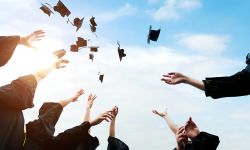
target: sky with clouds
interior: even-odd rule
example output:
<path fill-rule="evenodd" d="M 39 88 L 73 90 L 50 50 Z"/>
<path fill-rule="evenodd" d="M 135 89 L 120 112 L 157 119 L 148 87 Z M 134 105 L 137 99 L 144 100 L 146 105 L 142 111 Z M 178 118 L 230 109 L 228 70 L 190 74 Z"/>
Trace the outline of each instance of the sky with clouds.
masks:
<path fill-rule="evenodd" d="M 46 33 L 46 37 L 36 44 L 36 50 L 18 46 L 12 58 L 6 66 L 0 68 L 0 84 L 3 85 L 22 75 L 33 73 L 50 60 L 47 54 L 51 54 L 53 50 L 64 48 L 67 52 L 65 57 L 72 62 L 65 69 L 53 71 L 46 79 L 39 83 L 34 100 L 35 107 L 25 111 L 25 121 L 27 122 L 36 118 L 39 109 L 43 102 L 60 100 L 70 97 L 80 88 L 84 88 L 86 92 L 79 100 L 79 102 L 73 103 L 66 107 L 56 127 L 56 133 L 61 132 L 82 122 L 88 93 L 96 93 L 98 97 L 94 104 L 91 116 L 92 118 L 115 105 L 119 106 L 119 112 L 117 120 L 116 136 L 126 142 L 132 150 L 171 149 L 175 147 L 175 138 L 162 119 L 152 114 L 151 110 L 155 108 L 161 110 L 167 109 L 169 114 L 178 125 L 183 125 L 190 115 L 202 130 L 220 136 L 219 150 L 250 149 L 249 143 L 245 142 L 250 140 L 249 133 L 250 114 L 249 107 L 250 103 L 249 96 L 234 98 L 226 98 L 215 100 L 205 97 L 204 93 L 187 85 L 169 86 L 160 81 L 162 74 L 173 71 L 178 71 L 201 80 L 205 77 L 231 75 L 245 67 L 245 57 L 249 50 L 250 31 L 249 26 L 250 20 L 249 16 L 250 2 L 246 0 L 212 0 L 208 1 L 202 0 L 142 0 L 138 1 L 130 0 L 89 1 L 83 0 L 62 0 L 71 11 L 70 19 L 77 17 L 84 17 L 83 27 L 76 33 L 75 28 L 66 23 L 67 19 L 61 17 L 57 12 L 49 17 L 40 10 L 41 3 L 50 3 L 53 7 L 58 0 L 0 0 L 1 17 L 0 22 L 0 35 L 24 35 L 38 29 L 43 29 Z M 78 36 L 91 39 L 90 45 L 100 45 L 99 52 L 95 54 L 94 63 L 88 59 L 88 49 L 83 49 L 78 53 L 72 53 L 68 49 Z M 98 150 L 106 149 L 107 145 L 108 129 L 109 124 L 105 122 L 100 125 L 92 128 L 90 133 L 94 136 L 98 136 L 100 143 Z M 161 33 L 158 42 L 152 42 L 149 46 L 146 41 L 150 24 L 155 29 L 161 28 Z M 98 25 L 96 35 L 90 32 L 88 20 L 94 15 Z M 120 63 L 117 53 L 117 40 L 127 55 Z M 104 80 L 102 84 L 98 81 L 98 71 L 105 74 Z"/>

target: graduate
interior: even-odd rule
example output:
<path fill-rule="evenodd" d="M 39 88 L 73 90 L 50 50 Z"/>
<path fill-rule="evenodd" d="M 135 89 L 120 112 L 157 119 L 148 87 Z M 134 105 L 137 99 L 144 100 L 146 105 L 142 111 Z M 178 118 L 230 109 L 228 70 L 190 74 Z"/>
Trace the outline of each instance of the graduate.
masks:
<path fill-rule="evenodd" d="M 37 30 L 32 33 L 22 37 L 17 35 L 15 36 L 0 36 L 0 67 L 4 66 L 9 60 L 13 54 L 15 50 L 15 49 L 18 44 L 23 45 L 30 48 L 33 48 L 33 42 L 41 40 L 42 36 L 43 38 L 45 33 L 43 30 Z"/>
<path fill-rule="evenodd" d="M 61 68 L 65 67 L 65 63 L 69 63 L 69 61 L 64 59 L 60 59 L 54 63 L 44 68 L 33 74 L 22 76 L 13 81 L 9 84 L 0 87 L 0 150 L 17 150 L 21 149 L 24 139 L 24 119 L 23 115 L 22 110 L 33 107 L 33 100 L 36 89 L 38 83 L 48 75 L 52 70 Z"/>
<path fill-rule="evenodd" d="M 129 148 L 124 142 L 119 139 L 115 137 L 115 127 L 116 117 L 118 113 L 118 108 L 116 105 L 112 110 L 112 114 L 114 115 L 114 119 L 112 121 L 111 119 L 109 132 L 108 145 L 107 150 L 129 150 Z"/>
<path fill-rule="evenodd" d="M 179 127 L 174 123 L 167 113 L 168 112 L 160 112 L 156 110 L 153 110 L 153 113 L 163 118 L 167 124 L 168 126 L 175 135 L 176 137 L 177 146 L 176 147 L 174 150 L 216 150 L 218 145 L 219 145 L 219 137 L 215 135 L 210 134 L 205 132 L 200 132 L 199 128 L 198 127 L 193 121 L 191 117 L 188 120 L 183 126 Z"/>
<path fill-rule="evenodd" d="M 62 112 L 63 108 L 72 102 L 75 102 L 84 92 L 83 90 L 79 90 L 74 96 L 68 99 L 63 100 L 57 103 L 44 103 L 40 109 L 38 119 L 28 123 L 26 126 L 27 134 L 27 139 L 24 145 L 24 150 L 34 150 L 32 149 L 41 150 L 55 150 L 59 149 L 70 150 L 75 150 L 77 146 L 81 143 L 87 145 L 92 144 L 94 139 L 88 132 L 91 127 L 100 124 L 104 120 L 110 120 L 114 117 L 108 111 L 101 114 L 95 119 L 91 121 L 85 121 L 80 125 L 67 130 L 61 133 L 54 137 L 55 126 Z M 95 99 L 95 97 L 91 96 L 88 98 L 91 100 Z"/>
<path fill-rule="evenodd" d="M 205 80 L 201 81 L 192 78 L 185 75 L 181 73 L 175 72 L 173 72 L 163 75 L 163 78 L 161 80 L 168 84 L 173 85 L 183 83 L 191 85 L 199 89 L 204 91 L 206 96 L 209 97 L 209 96 L 215 99 L 226 97 L 246 96 L 250 94 L 250 54 L 248 54 L 245 61 L 247 65 L 245 69 L 242 70 L 231 76 L 218 77 L 214 77 L 206 78 Z"/>

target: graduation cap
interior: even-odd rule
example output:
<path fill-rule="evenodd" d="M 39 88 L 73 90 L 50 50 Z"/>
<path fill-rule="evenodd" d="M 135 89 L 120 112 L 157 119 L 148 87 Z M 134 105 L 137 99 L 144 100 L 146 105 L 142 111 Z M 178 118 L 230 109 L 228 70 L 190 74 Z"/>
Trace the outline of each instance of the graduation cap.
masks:
<path fill-rule="evenodd" d="M 101 82 L 102 83 L 104 78 L 104 74 L 99 74 L 99 79 Z"/>
<path fill-rule="evenodd" d="M 147 43 L 150 44 L 150 40 L 153 41 L 157 41 L 160 33 L 161 29 L 156 30 L 152 30 L 152 26 L 150 25 L 149 29 L 148 40 L 147 38 Z"/>
<path fill-rule="evenodd" d="M 40 8 L 43 12 L 49 16 L 52 14 L 50 13 L 53 13 L 49 7 L 43 4 L 42 5 Z"/>
<path fill-rule="evenodd" d="M 87 46 L 87 40 L 83 39 L 85 38 L 78 37 L 78 41 L 77 39 L 76 44 L 78 48 L 81 47 Z"/>
<path fill-rule="evenodd" d="M 73 25 L 77 27 L 76 32 L 81 28 L 84 18 L 81 19 L 77 17 L 77 18 L 74 19 L 73 24 Z"/>
<path fill-rule="evenodd" d="M 92 32 L 96 32 L 96 27 L 97 25 L 95 21 L 95 17 L 92 17 L 90 20 L 90 27 Z"/>
<path fill-rule="evenodd" d="M 66 53 L 67 52 L 63 49 L 59 49 L 61 50 L 57 50 L 53 52 L 53 55 L 57 57 L 59 59 L 63 57 Z"/>
<path fill-rule="evenodd" d="M 118 46 L 118 53 L 120 60 L 121 61 L 124 56 L 125 58 L 126 54 L 124 53 L 124 49 L 120 49 L 120 45 L 119 42 L 117 42 Z"/>
<path fill-rule="evenodd" d="M 65 5 L 59 0 L 56 6 L 54 6 L 54 11 L 57 11 L 59 14 L 60 12 L 60 14 L 62 17 L 69 16 L 71 13 Z"/>
<path fill-rule="evenodd" d="M 71 44 L 70 51 L 73 52 L 78 52 L 78 46 L 74 44 L 72 46 Z"/>
<path fill-rule="evenodd" d="M 93 63 L 94 58 L 94 54 L 90 53 L 89 55 L 89 59 L 93 60 L 92 61 Z"/>
<path fill-rule="evenodd" d="M 91 47 L 89 47 L 91 52 L 98 52 L 98 48 L 100 47 L 93 46 Z"/>

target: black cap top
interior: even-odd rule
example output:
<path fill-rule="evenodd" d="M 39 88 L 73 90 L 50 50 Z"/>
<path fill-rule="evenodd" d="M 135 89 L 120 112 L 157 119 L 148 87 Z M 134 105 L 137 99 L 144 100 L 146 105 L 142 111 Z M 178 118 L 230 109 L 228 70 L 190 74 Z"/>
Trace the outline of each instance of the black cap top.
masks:
<path fill-rule="evenodd" d="M 149 30 L 148 39 L 147 40 L 148 44 L 150 44 L 150 40 L 153 41 L 157 41 L 160 33 L 161 29 L 156 30 L 152 30 L 152 26 L 150 24 Z"/>
<path fill-rule="evenodd" d="M 71 44 L 70 51 L 73 52 L 78 52 L 78 46 L 74 44 L 72 46 Z"/>
<path fill-rule="evenodd" d="M 73 24 L 73 25 L 77 27 L 76 32 L 81 28 L 84 18 L 81 19 L 77 17 L 77 18 L 74 19 Z"/>
<path fill-rule="evenodd" d="M 87 40 L 83 39 L 85 38 L 78 37 L 78 41 L 77 39 L 76 44 L 78 47 L 82 47 L 87 46 Z"/>
<path fill-rule="evenodd" d="M 65 5 L 59 0 L 56 6 L 54 6 L 54 11 L 57 11 L 59 14 L 60 12 L 60 14 L 62 17 L 69 16 L 71 13 Z"/>
<path fill-rule="evenodd" d="M 121 59 L 127 55 L 124 53 L 124 49 L 120 49 L 120 45 L 119 42 L 117 42 L 118 46 L 118 53 L 120 61 L 123 60 Z"/>
<path fill-rule="evenodd" d="M 91 52 L 98 52 L 98 48 L 100 47 L 95 46 L 91 46 L 93 47 L 89 47 Z"/>
<path fill-rule="evenodd" d="M 100 74 L 99 76 L 99 80 L 101 81 L 102 84 L 104 78 L 104 74 Z"/>
<path fill-rule="evenodd" d="M 54 13 L 49 9 L 50 8 L 45 5 L 43 3 L 42 6 L 40 8 L 43 12 L 49 16 L 52 14 L 50 13 Z"/>

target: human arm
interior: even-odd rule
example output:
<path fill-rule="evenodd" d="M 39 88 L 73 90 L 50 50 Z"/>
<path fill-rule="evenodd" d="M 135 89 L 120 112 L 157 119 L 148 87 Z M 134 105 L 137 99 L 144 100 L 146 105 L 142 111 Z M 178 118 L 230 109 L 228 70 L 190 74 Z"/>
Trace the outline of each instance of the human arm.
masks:
<path fill-rule="evenodd" d="M 84 94 L 84 90 L 82 89 L 81 89 L 75 93 L 75 95 L 67 99 L 59 101 L 59 102 L 63 108 L 71 102 L 73 102 L 77 101 L 77 100 L 80 96 Z"/>
<path fill-rule="evenodd" d="M 116 106 L 112 108 L 112 112 L 111 112 L 114 117 L 111 121 L 110 123 L 109 136 L 111 137 L 115 137 L 115 127 L 116 117 L 118 113 L 118 107 Z"/>
<path fill-rule="evenodd" d="M 175 133 L 177 145 L 176 150 L 185 150 L 186 143 L 188 139 L 187 136 L 186 137 L 184 130 L 185 132 L 184 126 L 181 127 L 177 130 L 176 135 Z"/>
<path fill-rule="evenodd" d="M 204 91 L 205 89 L 204 83 L 203 82 L 187 76 L 177 72 L 172 72 L 170 73 L 169 73 L 165 75 L 163 75 L 163 78 L 161 80 L 168 84 L 173 85 L 179 84 L 181 83 L 185 83 L 195 87 L 199 89 Z"/>
<path fill-rule="evenodd" d="M 167 113 L 168 112 L 160 112 L 156 110 L 153 110 L 152 112 L 157 115 L 163 118 L 173 133 L 176 134 L 176 133 L 178 129 L 179 128 L 177 124 L 173 122 L 173 121 L 169 116 Z"/>
<path fill-rule="evenodd" d="M 84 121 L 90 121 L 90 115 L 92 106 L 94 101 L 97 97 L 96 95 L 91 93 L 88 98 L 86 109 L 86 111 L 84 117 Z"/>

